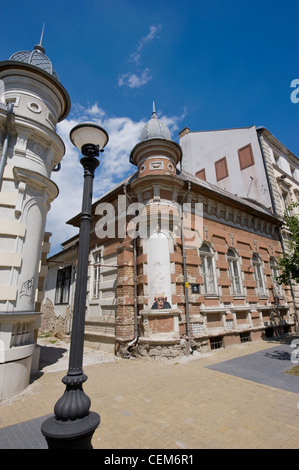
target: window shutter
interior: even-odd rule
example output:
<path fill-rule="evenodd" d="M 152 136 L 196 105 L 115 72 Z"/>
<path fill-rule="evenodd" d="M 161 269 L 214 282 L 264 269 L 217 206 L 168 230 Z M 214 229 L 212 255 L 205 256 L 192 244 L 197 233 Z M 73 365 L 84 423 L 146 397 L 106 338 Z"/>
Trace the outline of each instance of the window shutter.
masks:
<path fill-rule="evenodd" d="M 205 181 L 206 181 L 206 178 L 205 169 L 200 169 L 202 170 L 197 171 L 195 175 L 197 176 L 195 177 L 197 177 Z"/>
<path fill-rule="evenodd" d="M 240 166 L 241 170 L 242 170 L 251 166 L 254 165 L 254 159 L 251 144 L 249 144 L 239 149 L 238 151 Z"/>
<path fill-rule="evenodd" d="M 227 177 L 228 175 L 228 170 L 227 166 L 226 157 L 223 157 L 223 158 L 215 162 L 216 177 L 217 181 L 219 181 Z"/>

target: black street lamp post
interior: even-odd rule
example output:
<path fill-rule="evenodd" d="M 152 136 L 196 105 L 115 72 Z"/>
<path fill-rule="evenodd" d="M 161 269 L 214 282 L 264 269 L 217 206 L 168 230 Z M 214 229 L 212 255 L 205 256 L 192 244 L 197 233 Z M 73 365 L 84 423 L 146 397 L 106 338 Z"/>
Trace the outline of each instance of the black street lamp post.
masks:
<path fill-rule="evenodd" d="M 66 386 L 65 392 L 57 402 L 54 408 L 54 415 L 43 422 L 41 428 L 41 432 L 45 436 L 49 449 L 72 449 L 77 448 L 92 449 L 91 440 L 94 432 L 100 422 L 100 417 L 97 413 L 90 411 L 91 402 L 88 396 L 84 393 L 82 385 L 87 379 L 82 367 L 83 362 L 84 332 L 86 301 L 90 228 L 94 171 L 100 163 L 97 158 L 107 143 L 109 138 L 105 130 L 96 124 L 87 122 L 75 126 L 70 133 L 70 139 L 75 146 L 80 149 L 83 155 L 80 161 L 84 169 L 84 182 L 79 241 L 78 261 L 74 308 L 68 371 L 62 381 Z"/>

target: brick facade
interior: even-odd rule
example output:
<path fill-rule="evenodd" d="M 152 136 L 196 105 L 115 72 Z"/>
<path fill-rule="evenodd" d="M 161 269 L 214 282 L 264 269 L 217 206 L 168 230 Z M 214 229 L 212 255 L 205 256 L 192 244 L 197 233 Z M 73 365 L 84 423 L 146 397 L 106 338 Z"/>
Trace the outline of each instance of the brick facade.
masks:
<path fill-rule="evenodd" d="M 250 201 L 233 195 L 188 173 L 176 169 L 181 157 L 180 147 L 174 142 L 157 137 L 142 141 L 133 148 L 130 159 L 137 168 L 136 173 L 94 204 L 93 224 L 90 243 L 89 293 L 87 303 L 85 336 L 96 345 L 110 344 L 115 354 L 127 357 L 131 355 L 170 357 L 234 345 L 284 333 L 296 326 L 289 286 L 277 287 L 272 265 L 282 254 L 278 231 L 281 221 L 265 208 Z M 109 203 L 115 216 L 113 222 L 117 227 L 113 237 L 99 237 L 98 224 L 102 217 L 97 214 L 97 204 Z M 79 216 L 71 220 L 74 225 L 79 225 Z M 98 264 L 93 261 L 98 252 Z"/>

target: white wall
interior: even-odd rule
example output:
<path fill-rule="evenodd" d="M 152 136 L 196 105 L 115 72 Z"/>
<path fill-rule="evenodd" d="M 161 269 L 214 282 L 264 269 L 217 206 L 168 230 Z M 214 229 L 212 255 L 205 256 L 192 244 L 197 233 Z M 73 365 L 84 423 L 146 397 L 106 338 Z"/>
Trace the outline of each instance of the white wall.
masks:
<path fill-rule="evenodd" d="M 180 142 L 183 152 L 182 165 L 182 169 L 194 174 L 205 167 L 206 180 L 234 194 L 256 200 L 268 207 L 272 206 L 271 205 L 265 172 L 260 147 L 258 140 L 255 126 L 247 128 L 232 129 L 197 132 L 190 132 L 181 137 Z M 255 164 L 243 170 L 240 169 L 238 150 L 250 143 L 251 143 Z M 217 182 L 215 167 L 215 162 L 224 157 L 226 158 L 229 176 Z"/>

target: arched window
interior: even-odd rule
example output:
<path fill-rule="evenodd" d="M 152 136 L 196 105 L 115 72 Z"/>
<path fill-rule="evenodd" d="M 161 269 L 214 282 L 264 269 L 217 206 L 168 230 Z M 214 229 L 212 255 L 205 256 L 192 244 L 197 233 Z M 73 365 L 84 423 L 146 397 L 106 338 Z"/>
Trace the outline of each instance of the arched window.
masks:
<path fill-rule="evenodd" d="M 263 271 L 262 266 L 262 262 L 258 254 L 254 253 L 252 259 L 254 270 L 255 279 L 256 283 L 257 294 L 261 296 L 262 295 L 266 295 L 266 291 L 265 287 Z"/>
<path fill-rule="evenodd" d="M 278 283 L 277 278 L 280 274 L 279 269 L 279 267 L 275 258 L 276 257 L 271 257 L 270 259 L 271 279 L 273 286 L 273 292 L 274 296 L 281 296 L 282 294 L 282 288 L 280 284 Z"/>
<path fill-rule="evenodd" d="M 235 251 L 231 248 L 229 250 L 228 248 L 227 258 L 229 265 L 229 277 L 231 281 L 231 290 L 233 295 L 242 295 L 243 291 L 242 287 L 241 276 L 240 268 L 239 259 Z"/>
<path fill-rule="evenodd" d="M 210 295 L 213 294 L 217 294 L 217 290 L 216 273 L 214 255 L 210 247 L 205 243 L 203 243 L 200 249 L 201 266 L 201 270 L 203 278 L 203 282 L 204 294 Z"/>

